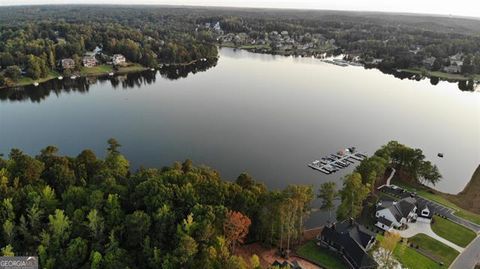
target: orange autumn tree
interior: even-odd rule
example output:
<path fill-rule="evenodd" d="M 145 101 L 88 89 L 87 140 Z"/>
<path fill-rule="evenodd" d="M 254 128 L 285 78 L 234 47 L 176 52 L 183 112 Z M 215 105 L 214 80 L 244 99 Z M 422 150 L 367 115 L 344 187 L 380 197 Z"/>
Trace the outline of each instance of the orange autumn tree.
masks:
<path fill-rule="evenodd" d="M 223 227 L 224 229 L 224 234 L 230 245 L 232 253 L 235 251 L 235 246 L 237 243 L 243 243 L 248 233 L 249 227 L 251 224 L 251 220 L 246 216 L 239 212 L 229 210 L 227 212 Z"/>

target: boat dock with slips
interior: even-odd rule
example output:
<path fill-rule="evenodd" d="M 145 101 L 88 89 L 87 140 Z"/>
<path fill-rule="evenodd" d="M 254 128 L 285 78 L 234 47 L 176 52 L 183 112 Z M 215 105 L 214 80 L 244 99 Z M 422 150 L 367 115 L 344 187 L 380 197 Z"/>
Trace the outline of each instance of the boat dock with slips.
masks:
<path fill-rule="evenodd" d="M 337 152 L 337 154 L 330 154 L 330 156 L 324 157 L 319 160 L 315 160 L 307 165 L 311 168 L 326 174 L 331 174 L 336 172 L 341 169 L 345 168 L 352 164 L 356 161 L 362 161 L 367 157 L 366 154 L 361 153 L 356 151 L 355 147 L 351 147 L 344 150 Z"/>

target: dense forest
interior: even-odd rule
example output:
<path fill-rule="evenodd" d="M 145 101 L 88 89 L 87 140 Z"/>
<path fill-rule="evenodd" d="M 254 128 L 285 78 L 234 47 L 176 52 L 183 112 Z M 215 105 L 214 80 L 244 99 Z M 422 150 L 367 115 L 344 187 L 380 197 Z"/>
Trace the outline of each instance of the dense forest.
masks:
<path fill-rule="evenodd" d="M 81 74 L 83 56 L 95 50 L 98 64 L 108 64 L 113 54 L 122 54 L 128 62 L 140 64 L 146 67 L 157 67 L 162 64 L 183 64 L 204 59 L 212 59 L 218 56 L 217 45 L 233 46 L 261 52 L 316 56 L 323 53 L 344 54 L 349 59 L 386 70 L 409 69 L 460 74 L 465 78 L 478 80 L 480 72 L 480 21 L 474 19 L 377 13 L 248 9 L 202 8 L 151 6 L 62 6 L 0 7 L 0 86 L 13 86 L 24 76 L 33 80 L 61 74 L 69 75 L 73 73 Z M 72 69 L 62 66 L 62 59 L 72 59 Z"/>
<path fill-rule="evenodd" d="M 136 172 L 131 172 L 128 160 L 119 152 L 120 144 L 114 139 L 109 139 L 105 159 L 100 159 L 90 150 L 84 150 L 77 157 L 60 156 L 56 147 L 50 146 L 42 150 L 39 155 L 32 157 L 17 149 L 12 149 L 7 158 L 0 158 L 0 222 L 2 226 L 0 245 L 2 255 L 39 255 L 40 268 L 259 268 L 258 257 L 244 258 L 233 255 L 237 245 L 245 242 L 258 241 L 273 245 L 283 245 L 287 248 L 299 240 L 303 232 L 303 223 L 307 216 L 310 203 L 313 198 L 313 188 L 305 186 L 289 186 L 281 191 L 268 191 L 264 185 L 256 182 L 246 173 L 241 174 L 235 182 L 223 181 L 215 170 L 201 166 L 194 166 L 190 160 L 160 169 L 139 168 Z"/>
<path fill-rule="evenodd" d="M 33 158 L 17 149 L 12 149 L 7 158 L 0 158 L 0 223 L 2 227 L 0 246 L 2 255 L 39 255 L 41 268 L 261 268 L 256 255 L 247 258 L 235 255 L 238 245 L 250 242 L 262 242 L 265 246 L 276 247 L 285 255 L 302 240 L 305 224 L 315 192 L 311 186 L 291 185 L 280 191 L 270 191 L 244 172 L 233 182 L 222 180 L 218 172 L 208 167 L 194 166 L 190 160 L 159 169 L 141 168 L 134 172 L 130 169 L 128 160 L 120 153 L 120 144 L 114 139 L 109 139 L 104 160 L 99 158 L 90 150 L 84 150 L 77 157 L 60 156 L 56 147 L 48 146 Z M 322 183 L 318 196 L 323 202 L 322 209 L 332 210 L 334 206 L 333 200 L 339 197 L 341 201 L 337 209 L 337 220 L 359 217 L 368 198 L 375 196 L 374 187 L 381 183 L 388 168 L 395 167 L 404 179 L 422 183 L 436 184 L 441 177 L 436 166 L 427 161 L 421 150 L 408 147 L 392 140 L 362 162 L 353 173 L 345 176 L 341 190 L 337 191 L 335 182 Z"/>

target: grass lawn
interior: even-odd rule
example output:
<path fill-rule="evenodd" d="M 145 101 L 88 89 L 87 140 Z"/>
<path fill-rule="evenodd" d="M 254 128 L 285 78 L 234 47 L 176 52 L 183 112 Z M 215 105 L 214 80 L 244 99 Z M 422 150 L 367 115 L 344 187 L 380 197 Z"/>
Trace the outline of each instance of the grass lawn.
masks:
<path fill-rule="evenodd" d="M 123 73 L 134 72 L 146 70 L 147 68 L 139 64 L 131 64 L 131 65 L 123 67 L 119 67 L 117 73 Z"/>
<path fill-rule="evenodd" d="M 480 215 L 473 213 L 462 209 L 454 213 L 457 216 L 470 221 L 472 222 L 480 225 Z"/>
<path fill-rule="evenodd" d="M 16 86 L 22 86 L 31 85 L 35 82 L 41 83 L 58 77 L 60 75 L 58 72 L 54 71 L 50 71 L 48 76 L 44 78 L 40 78 L 35 80 L 31 78 L 27 77 L 23 77 L 23 76 L 19 79 L 15 85 Z"/>
<path fill-rule="evenodd" d="M 443 266 L 429 258 L 421 254 L 415 250 L 403 244 L 398 243 L 400 244 L 395 248 L 394 253 L 395 258 L 405 267 L 411 269 L 444 269 L 448 267 Z"/>
<path fill-rule="evenodd" d="M 454 214 L 460 217 L 480 225 L 480 215 L 471 212 L 466 210 L 459 207 L 455 204 L 444 197 L 438 194 L 433 194 L 426 190 L 413 187 L 403 182 L 396 181 L 395 184 L 407 190 L 416 192 L 418 195 L 430 200 L 434 201 L 440 204 L 455 210 Z"/>
<path fill-rule="evenodd" d="M 299 256 L 315 262 L 319 265 L 325 268 L 330 269 L 338 269 L 347 268 L 341 257 L 337 254 L 327 249 L 317 246 L 314 241 L 309 241 L 303 245 L 298 248 L 296 252 Z"/>
<path fill-rule="evenodd" d="M 414 68 L 410 69 L 401 69 L 401 71 L 410 73 L 414 74 L 418 74 L 422 75 L 425 74 L 430 77 L 437 77 L 441 79 L 454 80 L 468 80 L 472 79 L 472 77 L 468 77 L 460 74 L 452 74 L 439 71 L 431 71 L 419 69 L 415 69 Z M 478 79 L 480 75 L 478 74 L 472 76 L 474 79 Z"/>
<path fill-rule="evenodd" d="M 113 67 L 110 65 L 97 65 L 99 66 L 92 67 L 86 68 L 88 67 L 82 67 L 80 74 L 83 76 L 96 75 L 107 74 L 113 71 Z"/>
<path fill-rule="evenodd" d="M 462 247 L 466 247 L 476 236 L 474 232 L 468 229 L 449 220 L 441 218 L 437 216 L 434 216 L 433 221 L 434 221 L 431 226 L 433 231 L 438 235 Z"/>
<path fill-rule="evenodd" d="M 418 246 L 422 249 L 428 252 L 436 257 L 440 260 L 448 267 L 454 260 L 459 254 L 459 252 L 452 248 L 424 234 L 418 234 L 413 237 L 408 239 L 408 241 Z"/>

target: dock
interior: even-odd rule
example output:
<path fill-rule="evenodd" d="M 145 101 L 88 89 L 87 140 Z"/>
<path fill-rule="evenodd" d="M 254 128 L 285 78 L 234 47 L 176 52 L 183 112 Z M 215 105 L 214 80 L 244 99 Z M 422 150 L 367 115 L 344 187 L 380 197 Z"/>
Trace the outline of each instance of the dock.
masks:
<path fill-rule="evenodd" d="M 335 154 L 331 154 L 320 159 L 321 160 L 316 160 L 311 163 L 307 164 L 307 166 L 313 169 L 321 172 L 328 175 L 336 172 L 342 169 L 346 168 L 351 164 L 355 163 L 357 161 L 359 162 L 367 158 L 367 154 L 358 152 L 357 151 L 354 146 L 340 151 Z"/>

